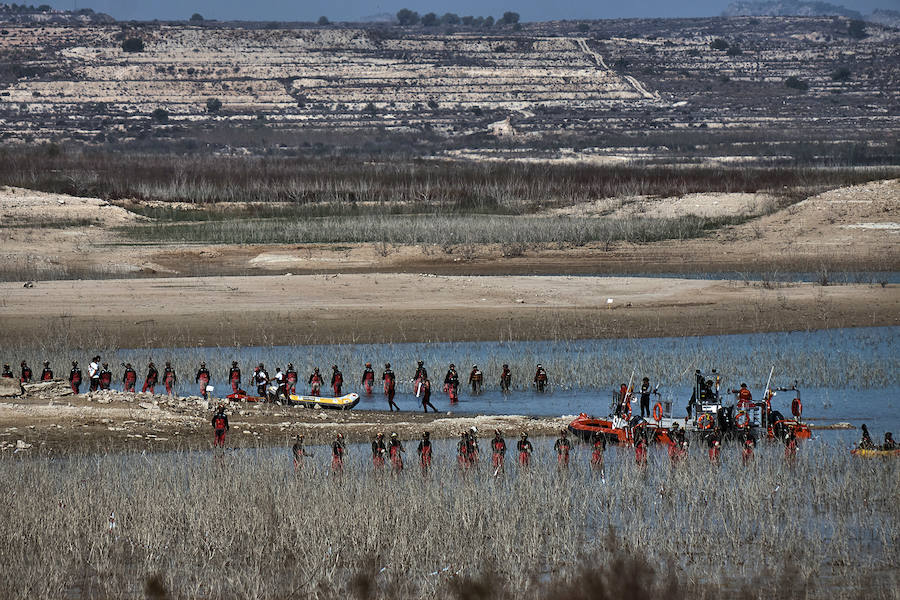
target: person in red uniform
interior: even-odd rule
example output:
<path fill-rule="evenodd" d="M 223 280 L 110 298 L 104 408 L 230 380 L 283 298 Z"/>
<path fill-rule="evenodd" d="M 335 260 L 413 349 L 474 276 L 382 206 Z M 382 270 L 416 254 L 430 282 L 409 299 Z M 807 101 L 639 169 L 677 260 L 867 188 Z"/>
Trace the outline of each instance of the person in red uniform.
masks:
<path fill-rule="evenodd" d="M 465 431 L 460 434 L 460 440 L 457 445 L 457 458 L 459 467 L 463 470 L 468 470 L 470 463 L 468 456 L 469 446 L 468 439 L 468 435 Z"/>
<path fill-rule="evenodd" d="M 568 439 L 566 430 L 561 430 L 560 436 L 556 441 L 554 445 L 554 449 L 557 453 L 558 459 L 558 467 L 563 468 L 567 468 L 569 464 L 569 460 L 571 448 L 571 444 Z"/>
<path fill-rule="evenodd" d="M 49 381 L 53 379 L 53 372 L 50 366 L 49 360 L 43 363 L 43 368 L 40 379 L 42 381 Z"/>
<path fill-rule="evenodd" d="M 100 390 L 109 390 L 111 387 L 113 375 L 110 369 L 108 363 L 103 363 L 101 368 L 99 372 L 99 386 Z"/>
<path fill-rule="evenodd" d="M 403 461 L 402 454 L 405 453 L 405 449 L 400 441 L 397 432 L 392 432 L 389 445 L 389 454 L 392 467 L 393 473 L 396 474 L 403 470 Z"/>
<path fill-rule="evenodd" d="M 634 443 L 636 464 L 640 467 L 645 467 L 647 463 L 647 455 L 648 451 L 647 446 L 647 441 L 644 433 L 642 429 L 638 429 L 635 435 L 635 439 Z"/>
<path fill-rule="evenodd" d="M 364 370 L 362 375 L 361 382 L 366 394 L 371 394 L 374 385 L 375 375 L 371 362 L 366 362 Z"/>
<path fill-rule="evenodd" d="M 164 383 L 167 395 L 172 396 L 174 395 L 174 386 L 177 380 L 177 377 L 174 369 L 172 366 L 170 361 L 166 361 L 163 374 L 163 383 Z"/>
<path fill-rule="evenodd" d="M 480 449 L 479 448 L 477 436 L 477 430 L 474 426 L 469 429 L 466 437 L 467 443 L 467 458 L 471 466 L 477 466 L 479 458 Z"/>
<path fill-rule="evenodd" d="M 288 400 L 290 400 L 290 396 L 296 395 L 296 385 L 298 381 L 298 374 L 293 364 L 289 363 L 286 369 L 285 376 L 285 390 Z"/>
<path fill-rule="evenodd" d="M 521 466 L 528 466 L 530 463 L 531 456 L 533 452 L 533 447 L 531 443 L 528 439 L 528 436 L 526 432 L 522 432 L 520 438 L 517 444 L 518 459 Z"/>
<path fill-rule="evenodd" d="M 152 394 L 155 394 L 155 385 L 157 384 L 159 377 L 158 371 L 153 362 L 150 362 L 148 366 L 148 371 L 142 389 L 142 394 L 148 391 Z"/>
<path fill-rule="evenodd" d="M 225 413 L 225 408 L 224 404 L 220 404 L 212 419 L 212 426 L 214 430 L 214 447 L 220 447 L 224 448 L 226 432 L 230 429 L 227 416 Z"/>
<path fill-rule="evenodd" d="M 131 363 L 126 363 L 124 372 L 123 377 L 123 387 L 125 392 L 134 392 L 137 377 L 136 372 L 132 367 Z"/>
<path fill-rule="evenodd" d="M 384 434 L 379 431 L 372 443 L 372 459 L 373 465 L 376 471 L 380 471 L 384 467 L 387 450 L 384 440 Z"/>
<path fill-rule="evenodd" d="M 718 429 L 717 427 L 707 438 L 709 460 L 714 463 L 718 462 L 720 456 L 721 440 Z"/>
<path fill-rule="evenodd" d="M 390 367 L 390 363 L 385 363 L 385 369 L 382 376 L 384 392 L 388 399 L 390 412 L 396 407 L 397 412 L 401 409 L 399 407 L 394 401 L 396 386 L 396 378 L 394 373 Z"/>
<path fill-rule="evenodd" d="M 211 378 L 205 362 L 201 362 L 200 366 L 195 377 L 195 383 L 199 384 L 201 388 L 201 395 L 204 399 L 208 399 L 207 387 L 209 384 Z"/>
<path fill-rule="evenodd" d="M 511 371 L 508 364 L 503 364 L 501 373 L 500 378 L 500 387 L 502 392 L 506 393 L 510 391 L 511 385 Z"/>
<path fill-rule="evenodd" d="M 444 390 L 448 393 L 450 402 L 451 404 L 458 401 L 459 377 L 454 364 L 451 363 L 444 380 Z"/>
<path fill-rule="evenodd" d="M 752 395 L 746 383 L 741 383 L 740 388 L 737 392 L 738 399 L 737 406 L 738 410 L 749 410 L 752 406 Z"/>
<path fill-rule="evenodd" d="M 417 450 L 423 475 L 429 471 L 432 463 L 432 444 L 430 440 L 430 432 L 424 432 L 422 439 L 419 443 Z"/>
<path fill-rule="evenodd" d="M 491 442 L 492 460 L 492 466 L 494 469 L 494 474 L 496 475 L 503 470 L 504 459 L 507 447 L 500 428 L 495 430 L 495 435 Z"/>
<path fill-rule="evenodd" d="M 337 365 L 332 366 L 333 371 L 331 379 L 331 383 L 335 398 L 336 397 L 340 397 L 342 393 L 343 376 Z"/>
<path fill-rule="evenodd" d="M 242 378 L 242 374 L 237 361 L 232 361 L 231 368 L 229 372 L 229 382 L 231 385 L 233 394 L 238 394 Z"/>
<path fill-rule="evenodd" d="M 320 372 L 318 367 L 315 367 L 313 372 L 308 379 L 308 383 L 310 387 L 310 396 L 320 396 L 321 392 L 321 387 L 323 384 L 323 378 Z"/>
<path fill-rule="evenodd" d="M 592 441 L 591 468 L 595 470 L 603 470 L 603 458 L 606 447 L 606 440 L 604 435 L 600 431 L 595 431 L 592 435 Z"/>
<path fill-rule="evenodd" d="M 32 369 L 27 365 L 27 362 L 23 360 L 21 363 L 21 370 L 20 383 L 30 383 L 33 377 Z"/>
<path fill-rule="evenodd" d="M 291 448 L 292 452 L 294 469 L 297 472 L 302 469 L 304 460 L 306 457 L 310 456 L 306 451 L 304 444 L 304 434 L 298 434 L 295 438 L 295 442 Z"/>
<path fill-rule="evenodd" d="M 75 394 L 80 394 L 80 386 L 82 382 L 83 377 L 81 369 L 78 366 L 78 362 L 73 360 L 72 367 L 69 377 L 69 381 L 72 389 Z"/>
<path fill-rule="evenodd" d="M 332 445 L 332 470 L 333 474 L 338 475 L 343 472 L 344 464 L 344 457 L 347 452 L 343 434 L 338 432 Z"/>
<path fill-rule="evenodd" d="M 754 455 L 755 445 L 755 440 L 750 432 L 744 432 L 742 442 L 742 460 L 745 465 L 750 463 Z"/>
<path fill-rule="evenodd" d="M 536 372 L 534 377 L 533 382 L 538 392 L 544 392 L 549 379 L 545 370 L 541 364 L 537 364 L 536 368 Z"/>
<path fill-rule="evenodd" d="M 422 404 L 424 412 L 428 412 L 429 406 L 435 413 L 438 412 L 435 406 L 431 403 L 430 399 L 431 395 L 431 383 L 429 379 L 425 378 L 422 382 Z"/>
<path fill-rule="evenodd" d="M 426 368 L 424 366 L 424 361 L 420 360 L 417 363 L 417 367 L 413 378 L 414 384 L 414 389 L 418 389 L 418 384 L 420 381 L 428 376 Z"/>
<path fill-rule="evenodd" d="M 797 440 L 794 432 L 791 428 L 785 435 L 785 458 L 788 463 L 792 465 L 795 463 L 797 451 Z"/>

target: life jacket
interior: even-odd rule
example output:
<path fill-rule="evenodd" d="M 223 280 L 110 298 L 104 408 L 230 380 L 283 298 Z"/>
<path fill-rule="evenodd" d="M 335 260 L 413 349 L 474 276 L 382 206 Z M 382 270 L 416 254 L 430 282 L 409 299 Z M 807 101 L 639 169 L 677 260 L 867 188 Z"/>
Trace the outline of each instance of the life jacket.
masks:
<path fill-rule="evenodd" d="M 506 449 L 506 445 L 504 439 L 494 439 L 491 443 L 492 450 L 496 454 L 501 454 L 505 453 Z"/>
<path fill-rule="evenodd" d="M 136 372 L 132 369 L 126 369 L 124 373 L 123 381 L 128 383 L 132 383 L 136 381 Z"/>
<path fill-rule="evenodd" d="M 333 458 L 337 460 L 342 460 L 344 452 L 344 447 L 342 443 L 336 440 L 332 445 Z"/>
<path fill-rule="evenodd" d="M 298 376 L 297 372 L 293 370 L 290 370 L 286 372 L 286 380 L 290 383 L 296 383 L 298 380 Z"/>
<path fill-rule="evenodd" d="M 398 441 L 397 443 L 392 442 L 389 451 L 391 460 L 397 460 L 400 453 L 401 445 Z"/>
<path fill-rule="evenodd" d="M 423 440 L 420 444 L 419 453 L 423 462 L 430 462 L 432 455 L 432 448 L 430 440 L 428 441 Z"/>
<path fill-rule="evenodd" d="M 558 454 L 568 456 L 571 447 L 570 442 L 566 439 L 559 439 L 556 444 L 556 449 Z"/>
<path fill-rule="evenodd" d="M 158 370 L 154 368 L 154 369 L 149 370 L 147 374 L 146 381 L 152 383 L 156 383 L 158 380 Z"/>
<path fill-rule="evenodd" d="M 535 376 L 535 380 L 539 382 L 546 382 L 547 378 L 547 375 L 545 369 L 541 369 L 537 371 Z"/>
<path fill-rule="evenodd" d="M 341 372 L 339 371 L 335 371 L 332 376 L 332 385 L 339 385 L 343 383 L 343 377 Z"/>
<path fill-rule="evenodd" d="M 167 368 L 164 371 L 164 381 L 171 382 L 175 380 L 176 378 L 174 370 L 175 369 Z"/>
<path fill-rule="evenodd" d="M 373 381 L 375 376 L 374 370 L 370 368 L 366 368 L 364 371 L 362 378 L 362 381 Z"/>
<path fill-rule="evenodd" d="M 309 383 L 313 384 L 317 384 L 321 385 L 323 381 L 323 380 L 320 374 L 315 372 L 310 376 L 309 381 Z"/>
<path fill-rule="evenodd" d="M 42 370 L 41 379 L 43 381 L 48 381 L 52 379 L 53 378 L 53 374 L 52 370 L 46 368 Z"/>
<path fill-rule="evenodd" d="M 236 367 L 232 367 L 230 371 L 229 378 L 230 382 L 241 382 L 241 370 Z"/>
<path fill-rule="evenodd" d="M 82 380 L 82 372 L 79 368 L 75 368 L 71 370 L 69 380 L 73 383 L 80 384 Z"/>
<path fill-rule="evenodd" d="M 373 458 L 377 458 L 383 456 L 384 452 L 386 451 L 386 447 L 383 441 L 377 440 L 372 443 L 372 450 Z"/>
<path fill-rule="evenodd" d="M 22 371 L 22 375 L 21 378 L 22 382 L 27 382 L 31 380 L 32 376 L 32 371 L 29 367 L 25 367 Z"/>
<path fill-rule="evenodd" d="M 393 389 L 395 385 L 395 373 L 391 370 L 386 370 L 383 374 L 383 379 L 387 389 Z"/>
<path fill-rule="evenodd" d="M 483 372 L 480 370 L 473 370 L 470 375 L 470 377 L 471 381 L 476 382 L 481 382 L 483 379 Z"/>
<path fill-rule="evenodd" d="M 198 370 L 195 380 L 199 382 L 199 381 L 203 380 L 208 381 L 210 380 L 210 375 L 208 370 L 206 368 Z"/>
<path fill-rule="evenodd" d="M 214 428 L 218 430 L 222 430 L 226 429 L 227 421 L 227 417 L 224 415 L 217 415 L 214 417 L 213 424 Z"/>
<path fill-rule="evenodd" d="M 112 378 L 112 373 L 108 370 L 100 370 L 100 376 L 99 378 L 101 386 L 107 387 L 111 384 Z"/>

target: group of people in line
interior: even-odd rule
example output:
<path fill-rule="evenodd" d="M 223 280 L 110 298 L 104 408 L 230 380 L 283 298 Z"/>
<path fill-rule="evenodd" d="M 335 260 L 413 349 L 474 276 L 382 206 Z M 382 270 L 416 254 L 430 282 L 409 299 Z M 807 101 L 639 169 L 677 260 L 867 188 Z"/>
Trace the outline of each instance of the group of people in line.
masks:
<path fill-rule="evenodd" d="M 242 389 L 243 376 L 237 361 L 233 361 L 227 377 L 231 390 L 229 398 L 237 400 L 250 398 L 261 401 L 279 401 L 282 397 L 286 400 L 297 393 L 299 377 L 293 363 L 289 363 L 284 371 L 277 366 L 271 376 L 262 362 L 256 365 L 247 383 L 256 390 L 256 396 L 252 396 Z M 152 360 L 147 366 L 141 392 L 155 394 L 157 386 L 164 385 L 166 394 L 173 396 L 178 377 L 171 361 L 166 361 L 161 374 Z M 114 376 L 107 362 L 102 362 L 99 355 L 91 359 L 87 372 L 87 392 L 112 389 Z M 437 410 L 431 402 L 432 382 L 423 361 L 419 360 L 412 379 L 415 394 L 425 412 Z M 395 401 L 398 379 L 389 362 L 385 363 L 381 378 L 382 386 L 390 411 L 401 410 Z M 448 394 L 451 404 L 458 402 L 461 380 L 455 364 L 451 363 L 443 380 L 443 392 Z M 194 379 L 201 396 L 208 399 L 212 377 L 205 362 L 201 362 Z M 316 366 L 307 378 L 309 396 L 321 396 L 327 380 Z M 139 376 L 131 363 L 123 363 L 122 388 L 124 392 L 135 392 Z M 486 374 L 474 363 L 466 381 L 474 395 L 482 393 Z M 68 378 L 73 393 L 80 394 L 86 376 L 77 361 L 73 361 Z M 345 377 L 337 365 L 331 365 L 330 387 L 334 397 L 340 397 L 344 392 Z M 366 362 L 359 385 L 366 394 L 372 394 L 375 386 L 376 375 L 371 362 Z M 548 372 L 538 363 L 532 381 L 537 392 L 544 392 L 549 384 Z M 505 393 L 510 391 L 512 384 L 512 372 L 508 364 L 503 364 L 499 377 L 499 389 Z M 34 382 L 33 373 L 26 361 L 21 361 L 19 380 L 22 384 Z M 45 361 L 39 381 L 49 381 L 55 379 L 49 361 Z M 3 364 L 2 377 L 15 378 L 9 364 Z"/>

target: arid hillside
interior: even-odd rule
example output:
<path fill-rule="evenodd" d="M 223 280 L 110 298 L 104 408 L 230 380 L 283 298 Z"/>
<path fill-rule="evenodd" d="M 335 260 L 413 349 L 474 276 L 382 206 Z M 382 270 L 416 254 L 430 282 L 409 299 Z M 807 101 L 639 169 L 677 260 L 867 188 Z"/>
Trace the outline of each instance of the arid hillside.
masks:
<path fill-rule="evenodd" d="M 604 21 L 527 24 L 520 29 L 403 28 L 386 25 L 288 28 L 215 24 L 6 25 L 0 39 L 0 142 L 38 142 L 133 143 L 147 148 L 172 144 L 302 152 L 347 147 L 482 158 L 536 156 L 563 159 L 586 158 L 610 163 L 631 158 L 681 160 L 711 157 L 731 162 L 763 158 L 814 160 L 826 155 L 854 162 L 892 162 L 897 156 L 896 139 L 900 121 L 900 31 L 869 23 L 862 40 L 849 34 L 848 19 L 827 17 Z M 123 40 L 142 39 L 143 51 L 125 52 Z"/>

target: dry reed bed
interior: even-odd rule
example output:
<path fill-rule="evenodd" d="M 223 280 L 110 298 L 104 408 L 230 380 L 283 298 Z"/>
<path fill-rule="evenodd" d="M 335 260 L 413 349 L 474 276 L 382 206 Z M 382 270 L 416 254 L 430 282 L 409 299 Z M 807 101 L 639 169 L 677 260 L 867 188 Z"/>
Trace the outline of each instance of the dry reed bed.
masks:
<path fill-rule="evenodd" d="M 777 385 L 788 385 L 796 380 L 804 387 L 879 389 L 900 384 L 900 342 L 895 328 L 868 328 L 687 338 L 597 340 L 561 340 L 537 342 L 380 344 L 190 348 L 111 348 L 98 336 L 95 347 L 66 337 L 63 326 L 57 332 L 22 342 L 21 346 L 7 346 L 0 355 L 0 360 L 16 366 L 23 359 L 39 371 L 43 360 L 50 360 L 58 376 L 67 375 L 70 362 L 78 359 L 85 369 L 92 355 L 100 353 L 120 376 L 120 362 L 132 362 L 143 380 L 143 369 L 151 359 L 159 366 L 171 359 L 180 377 L 180 390 L 192 387 L 194 374 L 201 361 L 206 361 L 216 386 L 225 386 L 232 360 L 238 360 L 247 378 L 253 365 L 264 362 L 270 373 L 292 361 L 303 383 L 316 365 L 327 374 L 332 363 L 340 366 L 348 389 L 355 389 L 366 361 L 372 362 L 379 375 L 382 364 L 390 361 L 401 380 L 412 379 L 417 361 L 423 359 L 433 380 L 442 382 L 448 364 L 454 362 L 464 379 L 472 364 L 478 364 L 485 374 L 487 386 L 496 386 L 503 363 L 511 365 L 514 389 L 529 389 L 536 363 L 542 363 L 551 377 L 551 389 L 610 389 L 633 371 L 663 385 L 663 393 L 675 386 L 690 386 L 694 368 L 716 369 L 726 377 L 728 386 L 744 381 L 752 387 L 764 386 L 771 365 L 775 365 Z"/>
<path fill-rule="evenodd" d="M 678 593 L 672 597 L 712 597 L 738 589 L 743 597 L 857 597 L 865 588 L 873 598 L 897 598 L 898 572 L 900 461 L 857 461 L 844 449 L 813 442 L 804 444 L 795 465 L 785 463 L 781 444 L 761 445 L 751 465 L 742 465 L 737 447 L 726 446 L 720 465 L 710 465 L 703 448 L 693 448 L 686 464 L 672 469 L 663 450 L 653 450 L 648 468 L 639 470 L 629 449 L 611 449 L 606 456 L 605 482 L 587 467 L 588 452 L 578 448 L 570 471 L 558 474 L 548 441 L 539 440 L 534 465 L 525 472 L 511 465 L 495 480 L 486 465 L 464 475 L 458 472 L 449 443 L 438 442 L 436 463 L 430 476 L 423 478 L 412 457 L 399 477 L 373 475 L 366 448 L 353 448 L 343 476 L 330 475 L 328 449 L 315 448 L 304 469 L 295 476 L 286 450 L 229 451 L 221 457 L 208 453 L 134 454 L 4 458 L 0 464 L 6 484 L 0 494 L 0 551 L 5 567 L 0 573 L 0 587 L 8 598 L 135 597 L 154 573 L 173 598 L 256 598 L 415 597 L 550 597 L 555 587 L 576 581 L 586 567 L 600 569 L 627 554 L 645 558 Z M 490 571 L 483 596 L 463 595 L 459 584 Z M 638 576 L 646 593 L 660 584 L 649 570 Z M 110 532 L 108 517 L 114 512 L 116 527 Z"/>

